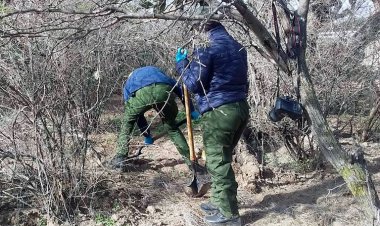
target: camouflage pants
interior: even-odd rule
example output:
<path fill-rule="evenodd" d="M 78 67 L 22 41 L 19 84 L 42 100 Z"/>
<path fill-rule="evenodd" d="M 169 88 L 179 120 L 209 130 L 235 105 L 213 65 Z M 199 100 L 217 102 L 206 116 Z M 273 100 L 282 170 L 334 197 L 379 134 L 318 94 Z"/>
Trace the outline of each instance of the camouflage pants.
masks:
<path fill-rule="evenodd" d="M 175 102 L 175 95 L 171 93 L 172 87 L 165 84 L 153 84 L 136 91 L 134 96 L 128 99 L 125 105 L 124 117 L 122 123 L 121 130 L 118 138 L 117 151 L 117 155 L 128 155 L 129 150 L 128 145 L 130 141 L 135 124 L 140 114 L 142 114 L 151 109 L 155 109 L 159 114 L 164 125 L 164 129 L 167 131 L 170 138 L 183 158 L 186 164 L 190 165 L 191 163 L 189 159 L 189 148 L 185 138 L 180 129 L 176 126 L 176 122 L 175 120 L 178 113 L 178 108 Z"/>
<path fill-rule="evenodd" d="M 222 214 L 227 217 L 238 214 L 237 195 L 237 191 L 238 185 L 235 179 L 235 175 L 231 165 L 232 160 L 233 150 L 240 138 L 240 137 L 248 122 L 249 116 L 249 107 L 246 101 L 242 101 L 223 105 L 211 111 L 204 113 L 202 118 L 203 136 L 203 142 L 205 147 L 206 157 L 206 163 L 208 171 L 211 175 L 212 181 L 211 196 L 210 200 L 214 205 L 218 206 Z"/>

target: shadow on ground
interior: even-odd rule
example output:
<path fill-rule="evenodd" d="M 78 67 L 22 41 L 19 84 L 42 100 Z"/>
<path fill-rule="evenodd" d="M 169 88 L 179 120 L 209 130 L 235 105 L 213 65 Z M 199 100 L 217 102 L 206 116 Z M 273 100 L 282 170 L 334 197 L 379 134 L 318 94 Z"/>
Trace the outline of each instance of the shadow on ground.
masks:
<path fill-rule="evenodd" d="M 332 175 L 334 176 L 323 180 L 312 186 L 294 191 L 286 193 L 267 195 L 263 198 L 261 202 L 254 204 L 246 203 L 242 203 L 240 206 L 241 209 L 245 209 L 245 213 L 242 216 L 243 225 L 246 224 L 250 224 L 264 218 L 268 215 L 276 212 L 280 214 L 286 212 L 286 210 L 294 206 L 301 204 L 308 206 L 315 205 L 318 199 L 322 197 L 327 197 L 330 191 L 334 188 L 334 193 L 340 192 L 342 195 L 352 197 L 343 179 L 332 169 L 328 174 Z M 368 169 L 371 174 L 375 174 L 380 172 L 380 158 L 376 158 L 369 161 L 368 165 Z M 342 209 L 341 211 L 347 211 Z"/>

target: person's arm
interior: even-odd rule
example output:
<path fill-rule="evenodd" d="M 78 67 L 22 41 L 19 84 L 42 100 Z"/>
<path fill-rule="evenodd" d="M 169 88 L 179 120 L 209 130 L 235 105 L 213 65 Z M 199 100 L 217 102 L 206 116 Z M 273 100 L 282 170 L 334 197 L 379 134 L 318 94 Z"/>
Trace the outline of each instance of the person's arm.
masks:
<path fill-rule="evenodd" d="M 211 79 L 212 73 L 212 62 L 211 57 L 206 48 L 200 48 L 194 50 L 193 59 L 190 63 L 187 58 L 176 63 L 176 67 L 177 71 L 182 78 L 183 81 L 187 87 L 192 93 L 196 93 L 202 96 L 206 94 L 204 93 L 208 90 Z"/>

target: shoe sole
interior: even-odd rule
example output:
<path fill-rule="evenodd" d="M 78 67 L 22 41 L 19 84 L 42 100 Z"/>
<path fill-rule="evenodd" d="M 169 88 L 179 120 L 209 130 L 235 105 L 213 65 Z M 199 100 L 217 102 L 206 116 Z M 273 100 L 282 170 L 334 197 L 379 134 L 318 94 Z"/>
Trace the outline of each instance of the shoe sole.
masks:
<path fill-rule="evenodd" d="M 214 223 L 212 224 L 208 223 L 209 226 L 242 226 L 242 224 L 238 224 L 226 223 Z"/>
<path fill-rule="evenodd" d="M 206 221 L 206 224 L 212 226 L 242 226 L 241 222 L 233 222 L 217 223 L 211 223 Z"/>

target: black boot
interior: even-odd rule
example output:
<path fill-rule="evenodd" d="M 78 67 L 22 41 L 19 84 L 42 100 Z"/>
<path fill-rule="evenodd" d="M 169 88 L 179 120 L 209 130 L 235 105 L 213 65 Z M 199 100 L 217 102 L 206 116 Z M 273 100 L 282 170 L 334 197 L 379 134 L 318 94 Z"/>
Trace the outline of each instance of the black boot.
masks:
<path fill-rule="evenodd" d="M 201 210 L 208 214 L 215 214 L 216 212 L 220 212 L 219 211 L 218 207 L 211 203 L 212 202 L 208 202 L 206 203 L 202 203 L 200 206 Z"/>
<path fill-rule="evenodd" d="M 218 212 L 213 215 L 207 216 L 204 218 L 207 224 L 208 223 L 210 225 L 222 225 L 227 226 L 225 225 L 232 226 L 241 226 L 241 219 L 239 215 L 235 215 L 233 216 L 228 218 L 223 215 L 222 213 Z"/>

